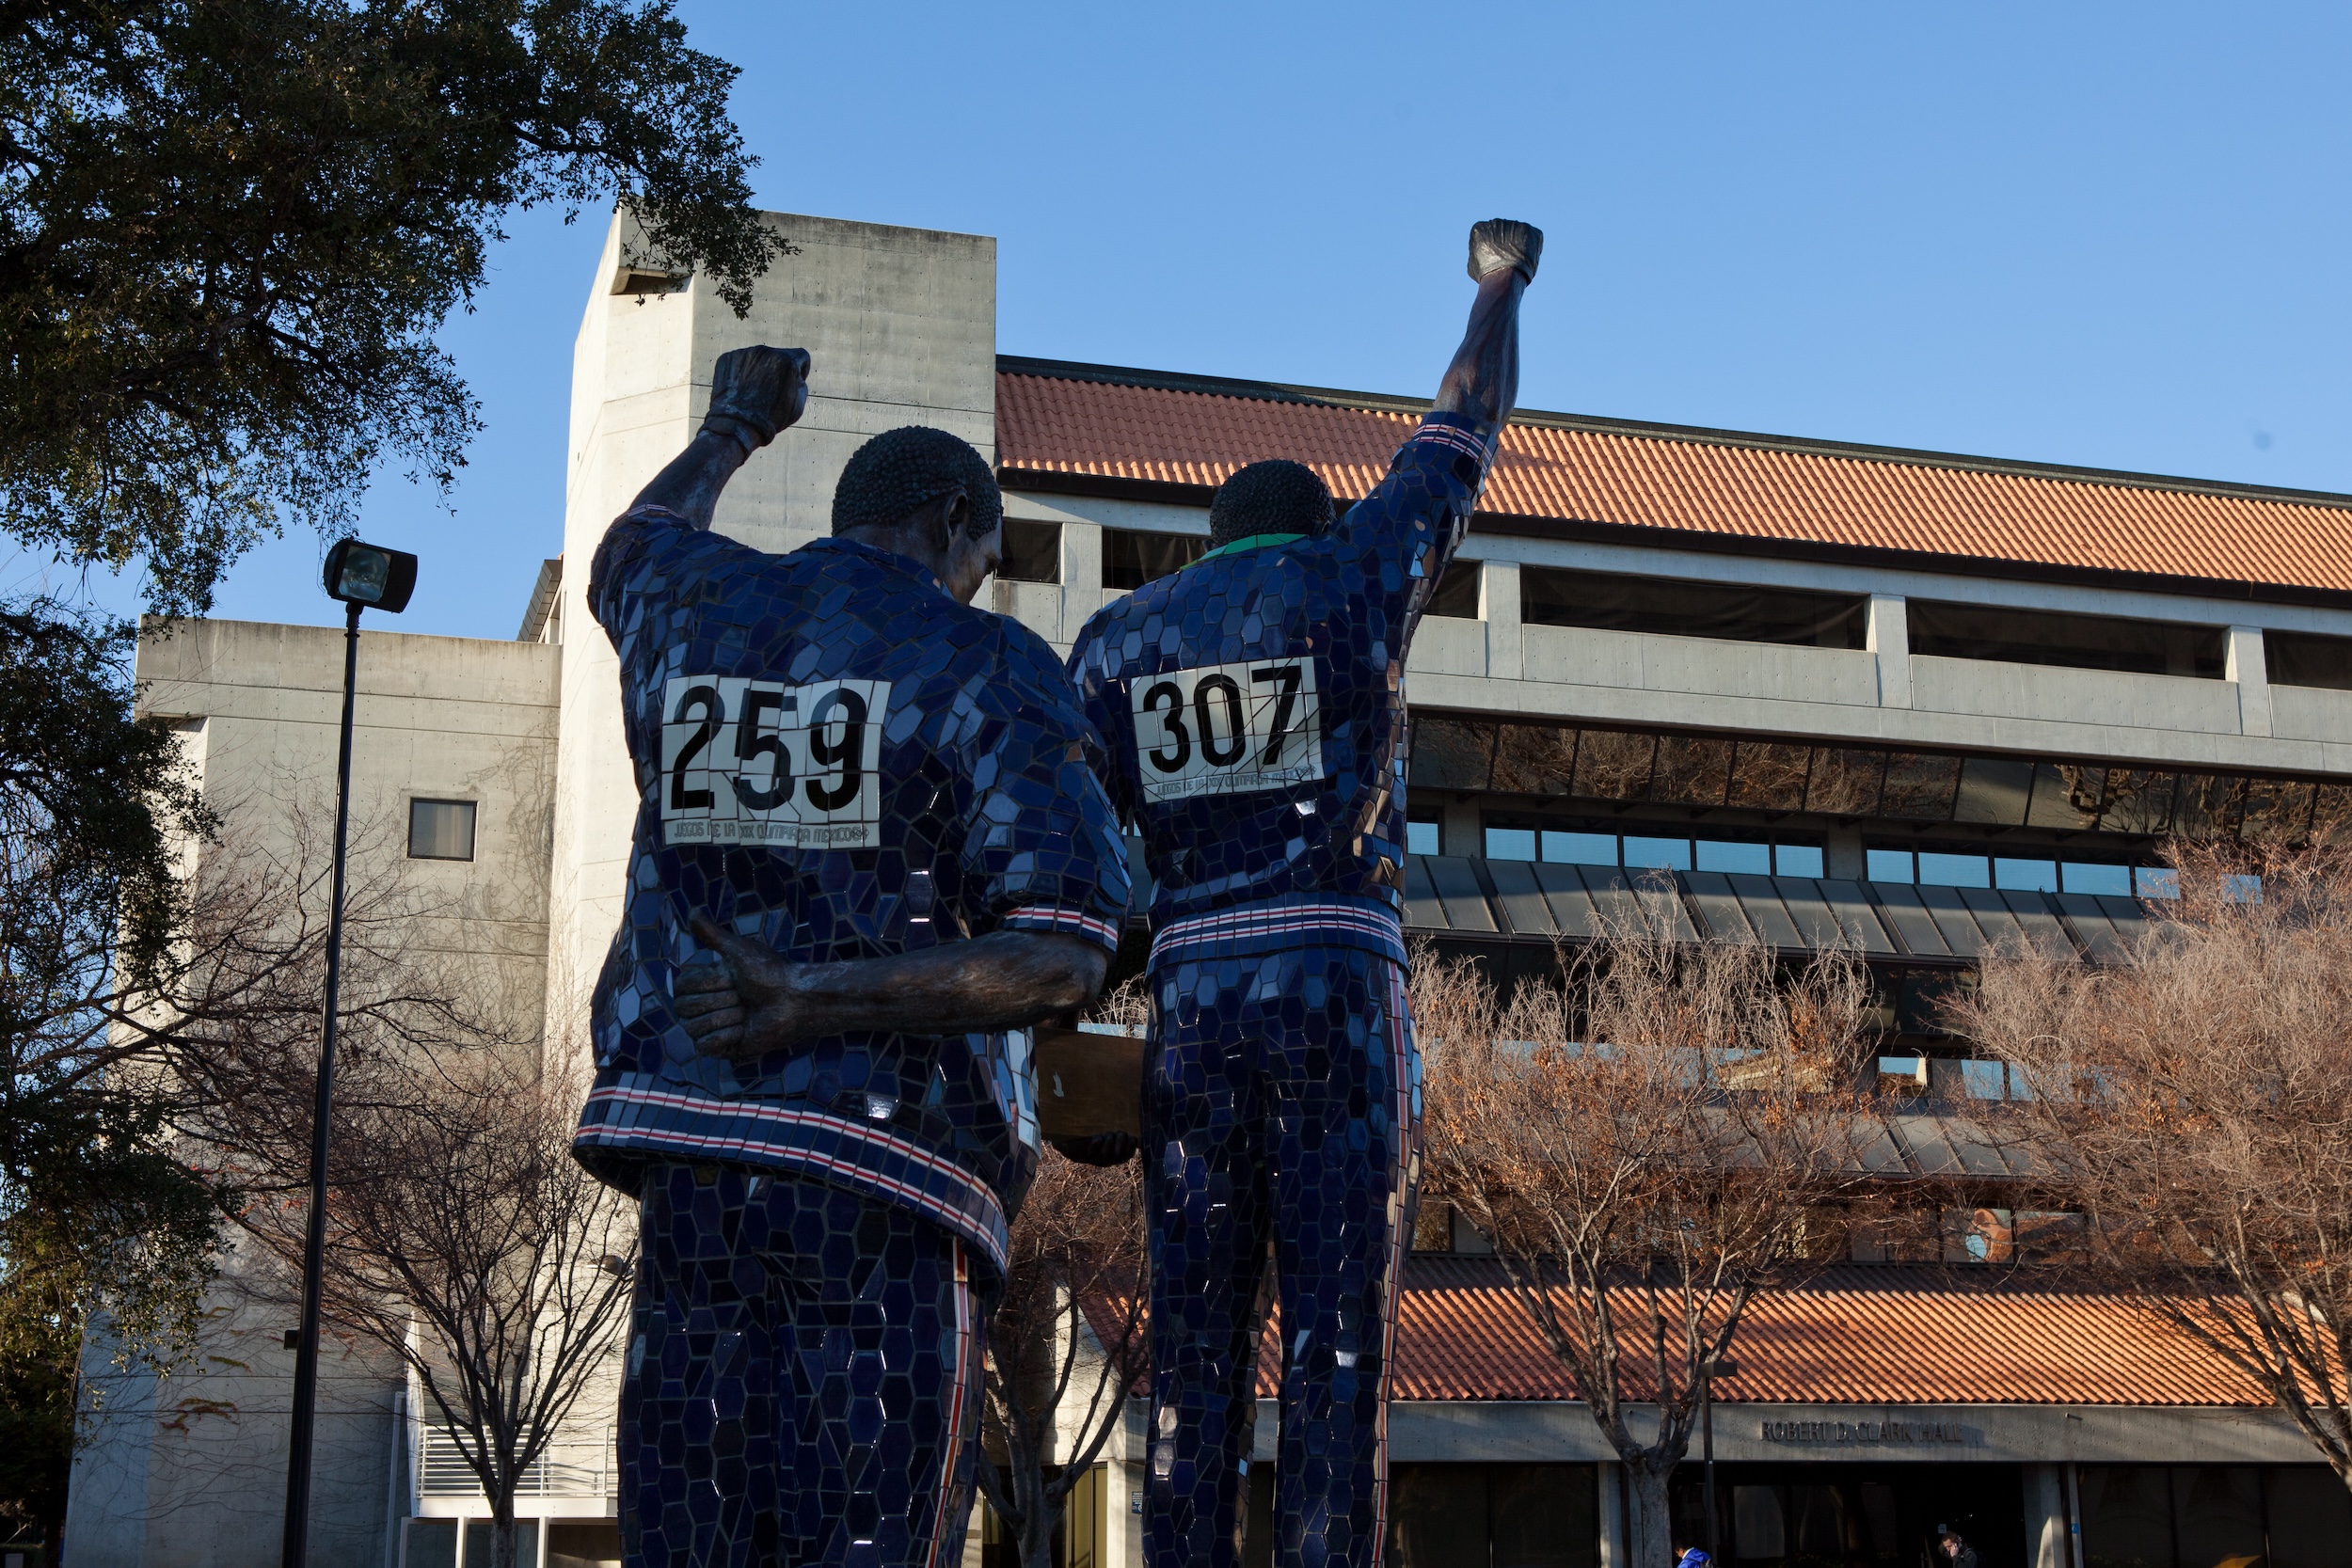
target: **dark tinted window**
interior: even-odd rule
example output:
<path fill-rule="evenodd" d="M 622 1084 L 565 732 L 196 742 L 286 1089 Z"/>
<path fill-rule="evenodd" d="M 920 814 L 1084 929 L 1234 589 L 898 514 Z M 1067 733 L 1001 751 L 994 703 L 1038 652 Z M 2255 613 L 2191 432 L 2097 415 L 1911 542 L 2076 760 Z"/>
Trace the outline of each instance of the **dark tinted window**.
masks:
<path fill-rule="evenodd" d="M 1192 563 L 1205 552 L 1207 540 L 1203 536 L 1152 532 L 1106 528 L 1103 531 L 1103 587 L 1117 591 L 1130 591 Z"/>
<path fill-rule="evenodd" d="M 1473 561 L 1454 561 L 1441 574 L 1425 609 L 1425 614 L 1471 619 L 1479 618 L 1481 564 Z"/>
<path fill-rule="evenodd" d="M 1525 623 L 1851 649 L 1864 646 L 1867 599 L 1858 596 L 1534 567 L 1522 567 L 1522 617 Z"/>
<path fill-rule="evenodd" d="M 2268 1534 L 2272 1568 L 2342 1568 L 2352 1560 L 2352 1495 L 2328 1468 L 2317 1465 L 2272 1467 L 2268 1475 Z"/>
<path fill-rule="evenodd" d="M 1594 1568 L 1597 1556 L 1597 1469 L 1581 1465 L 1397 1465 L 1391 1469 L 1389 1561 L 1398 1568 Z"/>
<path fill-rule="evenodd" d="M 1913 654 L 2219 679 L 2225 671 L 2224 628 L 2121 618 L 1912 600 L 1907 607 L 1910 650 Z"/>
<path fill-rule="evenodd" d="M 999 577 L 1018 580 L 1046 583 L 1058 581 L 1060 524 L 1008 519 L 1002 524 L 1003 558 L 998 570 Z"/>
<path fill-rule="evenodd" d="M 2352 690 L 2352 639 L 2265 630 L 2264 640 L 2268 681 L 2272 683 Z"/>
<path fill-rule="evenodd" d="M 2084 1466 L 2079 1473 L 2082 1542 L 2086 1568 L 2174 1568 L 2175 1560 L 2169 1471 L 2160 1466 Z"/>

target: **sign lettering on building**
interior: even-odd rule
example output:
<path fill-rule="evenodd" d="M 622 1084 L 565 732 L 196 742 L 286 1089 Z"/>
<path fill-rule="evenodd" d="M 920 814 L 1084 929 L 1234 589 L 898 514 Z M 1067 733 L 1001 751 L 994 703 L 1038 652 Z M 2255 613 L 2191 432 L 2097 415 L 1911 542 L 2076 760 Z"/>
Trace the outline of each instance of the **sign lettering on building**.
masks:
<path fill-rule="evenodd" d="M 1874 1419 L 1765 1419 L 1760 1422 L 1759 1438 L 1766 1443 L 1801 1446 L 1908 1446 L 1966 1443 L 1967 1439 L 1963 1424 L 1955 1419 L 1903 1418 L 1889 1418 Z"/>

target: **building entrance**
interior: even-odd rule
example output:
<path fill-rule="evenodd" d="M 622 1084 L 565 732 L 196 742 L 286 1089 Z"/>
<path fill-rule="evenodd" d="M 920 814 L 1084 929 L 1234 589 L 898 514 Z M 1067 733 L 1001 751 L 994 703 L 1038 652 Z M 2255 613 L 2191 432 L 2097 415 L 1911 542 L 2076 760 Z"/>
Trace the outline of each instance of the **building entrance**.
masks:
<path fill-rule="evenodd" d="M 2022 1470 L 2015 1465 L 1957 1463 L 1720 1465 L 1716 1465 L 1722 1568 L 1952 1568 L 1952 1560 L 1937 1547 L 1944 1530 L 1956 1531 L 1976 1558 L 1957 1568 L 2027 1568 Z M 1673 1530 L 1678 1547 L 1706 1544 L 1704 1472 L 1693 1461 L 1678 1470 L 1673 1492 Z"/>

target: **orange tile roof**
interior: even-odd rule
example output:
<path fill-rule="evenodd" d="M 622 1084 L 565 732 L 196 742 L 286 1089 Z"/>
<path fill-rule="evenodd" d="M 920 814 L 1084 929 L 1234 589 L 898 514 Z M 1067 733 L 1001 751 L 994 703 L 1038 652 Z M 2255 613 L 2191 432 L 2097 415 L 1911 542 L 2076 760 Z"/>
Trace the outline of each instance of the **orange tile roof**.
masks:
<path fill-rule="evenodd" d="M 1989 1277 L 1973 1282 L 1942 1270 L 1885 1266 L 1836 1268 L 1803 1289 L 1758 1299 L 1736 1337 L 1730 1355 L 1740 1373 L 1716 1385 L 1722 1402 L 1975 1403 L 2267 1407 L 2271 1402 L 2256 1385 L 2207 1350 L 2119 1297 L 2041 1281 Z M 1420 1253 L 1408 1260 L 1398 1326 L 1394 1398 L 1415 1402 L 1575 1400 L 1574 1381 L 1545 1346 L 1494 1259 Z M 1259 1346 L 1257 1386 L 1262 1399 L 1279 1394 L 1280 1356 L 1279 1312 L 1270 1312 Z M 1652 1395 L 1638 1357 L 1628 1357 L 1629 1394 L 1638 1401 Z M 1116 1318 L 1105 1303 L 1091 1302 L 1087 1309 L 1099 1333 Z"/>
<path fill-rule="evenodd" d="M 1818 549 L 1895 551 L 2081 573 L 2113 573 L 2330 594 L 2352 594 L 2352 498 L 1522 412 L 1508 428 L 1482 508 L 1502 516 L 1647 531 L 1659 541 L 1695 545 L 1739 541 Z M 1008 358 L 999 366 L 997 415 L 999 464 L 1013 485 L 1031 476 L 1208 488 L 1248 461 L 1282 455 L 1309 464 L 1343 498 L 1365 494 L 1418 419 L 1408 401 Z"/>
<path fill-rule="evenodd" d="M 2251 1381 L 2180 1333 L 2154 1321 L 2123 1298 L 2015 1279 L 1972 1284 L 1933 1269 L 1840 1268 L 1804 1289 L 1760 1299 L 1736 1337 L 1731 1354 L 1740 1374 L 1716 1386 L 1724 1402 L 2043 1403 L 2266 1406 L 2271 1402 Z M 1499 1264 L 1487 1259 L 1421 1255 L 1409 1262 L 1398 1332 L 1395 1397 L 1411 1401 L 1574 1399 L 1573 1385 L 1517 1303 Z M 1261 1354 L 1261 1394 L 1274 1393 L 1267 1356 Z"/>

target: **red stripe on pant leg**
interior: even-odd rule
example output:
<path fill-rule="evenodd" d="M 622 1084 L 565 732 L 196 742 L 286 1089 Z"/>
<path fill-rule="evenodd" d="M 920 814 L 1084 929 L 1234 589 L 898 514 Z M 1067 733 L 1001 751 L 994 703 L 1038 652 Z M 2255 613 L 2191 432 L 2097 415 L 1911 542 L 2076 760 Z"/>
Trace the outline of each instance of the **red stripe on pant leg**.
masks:
<path fill-rule="evenodd" d="M 1410 1193 L 1408 1185 L 1418 1136 L 1412 1117 L 1410 1027 L 1402 971 L 1390 964 L 1388 1006 L 1391 1067 L 1394 1088 L 1393 1119 L 1396 1134 L 1391 1181 L 1396 1203 L 1390 1242 L 1386 1285 L 1382 1298 L 1383 1318 L 1380 1360 L 1380 1400 L 1375 1425 L 1375 1517 L 1370 1560 L 1371 1568 L 1380 1568 L 1385 1560 L 1389 1469 L 1387 1423 L 1405 1255 L 1409 1247 Z"/>
<path fill-rule="evenodd" d="M 961 1429 L 968 1387 L 972 1380 L 971 1355 L 974 1321 L 966 1252 L 962 1241 L 952 1242 L 954 1261 L 955 1359 L 946 1433 L 938 1484 L 939 1497 L 925 1562 L 928 1568 L 939 1568 L 940 1550 L 947 1536 L 951 1508 L 961 1490 L 957 1481 L 963 1444 Z M 960 1543 L 963 1532 L 956 1532 Z"/>

